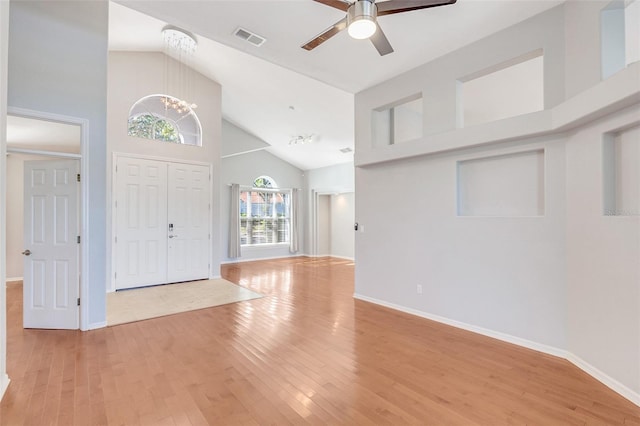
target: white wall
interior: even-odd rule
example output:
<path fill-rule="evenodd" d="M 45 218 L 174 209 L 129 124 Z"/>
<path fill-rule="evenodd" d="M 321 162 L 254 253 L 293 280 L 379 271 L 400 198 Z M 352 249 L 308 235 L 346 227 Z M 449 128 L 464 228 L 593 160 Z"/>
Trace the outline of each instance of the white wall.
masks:
<path fill-rule="evenodd" d="M 330 255 L 350 259 L 354 259 L 355 254 L 355 233 L 354 229 L 355 217 L 355 193 L 350 192 L 341 194 L 332 194 L 330 200 L 330 220 L 331 224 L 330 233 Z"/>
<path fill-rule="evenodd" d="M 564 44 L 561 36 L 557 40 L 557 44 L 564 46 L 566 52 L 565 59 L 566 74 L 565 97 L 568 99 L 593 86 L 601 80 L 601 53 L 600 44 L 601 40 L 600 27 L 601 11 L 610 4 L 612 0 L 593 0 L 589 1 L 567 1 L 563 6 L 565 10 L 564 19 L 565 19 Z"/>
<path fill-rule="evenodd" d="M 161 53 L 151 52 L 109 52 L 107 134 L 107 171 L 108 193 L 107 214 L 110 219 L 107 225 L 107 234 L 110 238 L 112 234 L 112 162 L 114 153 L 139 155 L 178 161 L 189 161 L 209 164 L 212 169 L 212 196 L 213 206 L 211 275 L 219 276 L 219 266 L 222 256 L 220 230 L 220 195 L 221 107 L 221 85 L 194 71 L 186 70 L 193 92 L 191 101 L 198 105 L 196 112 L 202 126 L 202 147 L 166 143 L 128 136 L 127 131 L 127 123 L 129 111 L 133 104 L 141 98 L 153 94 L 166 94 L 165 71 L 166 61 L 175 62 Z M 112 251 L 112 240 L 108 238 L 108 254 Z M 112 264 L 108 263 L 109 277 L 113 277 Z"/>
<path fill-rule="evenodd" d="M 328 256 L 332 254 L 332 220 L 331 199 L 331 195 L 325 194 L 318 195 L 317 208 L 317 251 L 316 255 L 321 256 Z"/>
<path fill-rule="evenodd" d="M 570 135 L 566 143 L 567 165 L 567 261 L 568 311 L 568 351 L 640 395 L 640 211 L 632 207 L 626 216 L 606 216 L 603 211 L 603 150 L 604 134 L 640 122 L 640 107 L 635 107 L 584 127 Z"/>
<path fill-rule="evenodd" d="M 517 145 L 506 148 L 489 148 L 433 157 L 421 158 L 372 167 L 356 169 L 356 220 L 364 230 L 356 233 L 356 294 L 370 298 L 555 347 L 566 347 L 566 330 L 559 325 L 566 321 L 566 294 L 564 290 L 564 269 L 565 245 L 563 237 L 565 216 L 564 201 L 564 150 L 561 139 L 529 141 L 526 147 Z M 545 149 L 546 215 L 538 217 L 506 217 L 456 216 L 457 161 L 521 152 L 532 149 Z M 417 285 L 422 285 L 423 294 L 417 294 Z"/>
<path fill-rule="evenodd" d="M 240 261 L 297 255 L 304 255 L 303 251 L 293 254 L 289 252 L 289 245 L 266 245 L 262 247 L 242 247 L 242 256 L 238 259 L 228 258 L 229 224 L 230 198 L 230 184 L 235 183 L 251 187 L 255 178 L 266 175 L 274 179 L 280 188 L 304 188 L 304 175 L 303 171 L 265 151 L 261 150 L 240 155 L 224 158 L 221 165 L 221 175 L 222 187 L 220 205 L 221 203 L 221 221 L 222 255 L 223 261 L 228 262 Z M 306 216 L 305 191 L 302 191 L 301 198 L 303 202 L 300 213 L 301 223 L 299 248 L 305 247 L 305 237 L 302 232 L 302 227 Z M 223 136 L 224 144 L 233 143 L 233 137 L 237 132 L 230 133 L 224 132 Z"/>
<path fill-rule="evenodd" d="M 89 284 L 89 294 L 82 297 L 88 304 L 88 318 L 82 318 L 88 328 L 103 326 L 106 320 L 106 265 L 108 257 L 106 250 L 106 135 L 106 110 L 108 2 L 44 1 L 29 2 L 11 2 L 10 21 L 8 102 L 10 106 L 63 115 L 89 120 L 89 143 L 83 161 L 87 162 L 90 173 L 88 180 L 89 196 L 88 227 L 85 237 L 91 262 L 88 271 L 82 271 Z"/>
<path fill-rule="evenodd" d="M 418 93 L 423 93 L 424 132 L 420 141 L 425 142 L 429 140 L 430 136 L 455 130 L 458 126 L 458 80 L 540 49 L 544 50 L 544 108 L 556 106 L 564 100 L 564 44 L 557 41 L 564 39 L 564 11 L 562 7 L 557 7 L 490 36 L 391 79 L 386 82 L 357 94 L 355 110 L 356 152 L 356 166 L 359 157 L 369 151 L 382 150 L 373 146 L 371 118 L 371 111 L 385 105 L 389 105 Z M 410 149 L 411 143 L 395 145 L 395 149 Z"/>
<path fill-rule="evenodd" d="M 356 233 L 356 296 L 565 357 L 640 406 L 640 262 L 640 216 L 603 216 L 603 150 L 604 132 L 618 132 L 638 125 L 640 114 L 640 82 L 632 66 L 600 82 L 600 12 L 607 2 L 569 2 L 356 95 L 356 221 L 365 229 Z M 456 119 L 455 79 L 536 49 L 544 50 L 545 111 L 476 126 L 473 133 L 466 129 L 454 130 Z M 456 168 L 457 162 L 538 150 L 543 150 L 543 210 L 535 208 L 532 216 L 504 217 L 456 216 Z M 371 110 L 421 90 L 425 95 L 425 122 L 431 133 L 414 143 L 378 148 L 371 140 Z M 515 180 L 520 171 L 509 166 L 500 168 L 504 181 Z M 510 204 L 513 195 L 508 192 L 490 202 Z M 625 94 L 624 102 L 608 95 L 617 91 Z"/>
<path fill-rule="evenodd" d="M 6 212 L 4 207 L 6 204 L 6 181 L 5 177 L 6 169 L 6 130 L 7 100 L 7 79 L 8 57 L 9 17 L 9 2 L 0 2 L 0 399 L 1 399 L 9 383 L 9 379 L 6 373 L 6 284 L 5 280 L 6 274 L 6 236 L 4 231 L 6 228 Z"/>
<path fill-rule="evenodd" d="M 222 119 L 222 133 L 223 137 L 221 149 L 221 154 L 223 158 L 229 156 L 250 152 L 262 149 L 268 148 L 270 145 L 255 136 L 250 134 L 226 120 Z"/>

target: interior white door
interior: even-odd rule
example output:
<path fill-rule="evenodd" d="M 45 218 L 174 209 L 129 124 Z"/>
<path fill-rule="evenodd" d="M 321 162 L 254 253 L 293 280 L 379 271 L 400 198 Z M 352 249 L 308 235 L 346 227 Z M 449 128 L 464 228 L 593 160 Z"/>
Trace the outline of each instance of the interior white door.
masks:
<path fill-rule="evenodd" d="M 116 289 L 123 289 L 163 283 L 167 283 L 167 163 L 143 159 L 120 157 L 117 162 L 116 177 L 116 235 L 115 239 L 116 265 L 115 277 Z"/>
<path fill-rule="evenodd" d="M 79 308 L 78 304 L 79 286 L 79 217 L 78 213 L 79 185 L 77 178 L 79 167 L 79 160 L 49 160 L 45 161 L 28 161 L 24 163 L 24 213 L 25 217 L 24 238 L 23 324 L 25 328 L 68 329 L 79 329 Z"/>
<path fill-rule="evenodd" d="M 210 250 L 210 235 L 209 222 L 210 200 L 209 167 L 197 165 L 169 163 L 168 203 L 169 238 L 168 247 L 168 282 L 178 282 L 209 278 Z"/>

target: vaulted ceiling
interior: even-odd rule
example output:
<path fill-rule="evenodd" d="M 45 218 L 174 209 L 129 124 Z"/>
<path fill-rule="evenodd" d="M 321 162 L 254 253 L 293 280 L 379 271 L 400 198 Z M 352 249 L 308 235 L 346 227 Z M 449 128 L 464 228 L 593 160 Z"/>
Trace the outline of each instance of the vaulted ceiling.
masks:
<path fill-rule="evenodd" d="M 564 0 L 458 0 L 457 4 L 379 17 L 379 23 L 395 51 L 385 56 L 380 56 L 368 40 L 354 40 L 344 30 L 312 51 L 307 51 L 299 47 L 345 16 L 343 11 L 309 0 L 269 0 L 193 1 L 185 0 L 139 1 L 119 0 L 110 6 L 109 50 L 142 51 L 163 51 L 161 30 L 167 24 L 177 26 L 196 35 L 199 47 L 190 62 L 191 66 L 221 84 L 223 88 L 222 108 L 224 118 L 268 143 L 270 152 L 304 170 L 352 161 L 352 153 L 341 153 L 340 148 L 353 148 L 354 130 L 354 94 L 557 5 Z M 259 48 L 234 35 L 238 28 L 250 30 L 267 40 Z M 301 135 L 312 135 L 312 143 L 292 145 L 290 140 Z"/>

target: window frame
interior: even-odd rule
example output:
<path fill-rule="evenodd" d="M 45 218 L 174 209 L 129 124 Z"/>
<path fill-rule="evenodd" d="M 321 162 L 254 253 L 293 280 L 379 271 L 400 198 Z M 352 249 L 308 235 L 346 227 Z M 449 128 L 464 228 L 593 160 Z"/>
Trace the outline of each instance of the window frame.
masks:
<path fill-rule="evenodd" d="M 264 247 L 289 245 L 291 240 L 291 190 L 277 188 L 273 179 L 267 176 L 260 176 L 254 180 L 254 186 L 250 188 L 240 188 L 240 243 L 242 247 L 260 248 Z M 254 214 L 254 206 L 258 204 L 252 202 L 255 196 L 263 199 L 269 199 L 269 203 L 260 203 L 263 207 L 258 208 L 258 214 Z M 263 235 L 255 235 L 256 224 L 261 222 Z M 261 180 L 267 181 L 267 186 L 255 186 Z M 284 205 L 282 210 L 278 205 Z M 261 239 L 265 242 L 255 242 Z"/>
<path fill-rule="evenodd" d="M 133 104 L 129 110 L 127 122 L 127 132 L 128 136 L 149 140 L 187 146 L 202 147 L 203 138 L 202 131 L 202 126 L 198 116 L 194 109 L 188 108 L 184 113 L 180 112 L 178 117 L 172 117 L 171 114 L 178 114 L 168 106 L 171 100 L 179 101 L 178 99 L 166 94 L 153 94 L 142 97 Z M 132 134 L 130 131 L 131 121 L 140 117 L 147 116 L 155 117 L 150 138 L 140 135 Z M 174 129 L 178 139 L 174 141 L 160 138 L 156 138 L 155 125 L 160 120 L 167 121 Z M 194 131 L 190 131 L 184 128 L 180 122 L 188 119 L 191 125 L 186 128 L 193 127 Z M 155 104 L 156 101 L 165 107 L 161 107 Z M 191 142 L 184 142 L 188 139 Z"/>

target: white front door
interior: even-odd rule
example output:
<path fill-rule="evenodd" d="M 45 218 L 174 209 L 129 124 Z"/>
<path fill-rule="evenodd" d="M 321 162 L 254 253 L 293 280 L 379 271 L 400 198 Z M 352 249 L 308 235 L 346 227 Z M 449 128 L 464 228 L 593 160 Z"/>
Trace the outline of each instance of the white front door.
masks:
<path fill-rule="evenodd" d="M 117 159 L 116 176 L 116 223 L 115 254 L 116 258 L 115 289 L 124 289 L 159 284 L 209 278 L 210 247 L 209 232 L 210 191 L 209 168 L 204 166 L 125 157 Z"/>
<path fill-rule="evenodd" d="M 28 161 L 24 163 L 24 213 L 25 217 L 24 236 L 24 268 L 23 323 L 25 328 L 68 329 L 79 329 L 79 219 L 78 214 L 79 184 L 77 178 L 79 167 L 79 160 L 53 160 L 51 161 Z"/>
<path fill-rule="evenodd" d="M 168 204 L 169 238 L 168 249 L 168 282 L 174 282 L 187 281 L 208 278 L 209 274 L 209 215 L 210 208 L 209 181 L 209 169 L 205 166 L 173 163 L 169 165 Z"/>
<path fill-rule="evenodd" d="M 162 162 L 131 158 L 119 158 L 117 165 L 116 194 L 116 218 L 117 222 L 116 245 L 116 288 L 121 289 L 166 283 L 167 271 L 167 164 Z"/>

